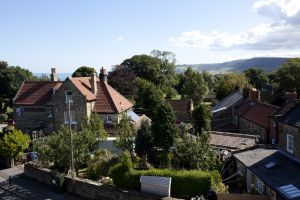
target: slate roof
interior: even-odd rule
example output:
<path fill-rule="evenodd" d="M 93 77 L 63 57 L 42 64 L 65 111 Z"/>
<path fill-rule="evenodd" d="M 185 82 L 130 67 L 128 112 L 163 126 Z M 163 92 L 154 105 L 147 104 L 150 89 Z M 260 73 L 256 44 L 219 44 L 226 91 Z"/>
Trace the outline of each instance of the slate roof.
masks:
<path fill-rule="evenodd" d="M 20 88 L 15 97 L 15 99 L 14 104 L 19 105 L 43 105 L 47 103 L 51 100 L 53 92 L 53 89 L 57 89 L 61 86 L 62 82 L 42 81 L 27 81 L 22 84 Z"/>
<path fill-rule="evenodd" d="M 96 96 L 92 91 L 91 82 L 91 78 L 89 77 L 78 77 L 74 78 L 70 78 L 71 81 L 79 90 L 86 98 L 88 100 L 96 100 L 93 111 L 99 113 L 120 113 L 129 109 L 133 107 L 133 103 L 128 100 L 114 89 L 105 81 L 100 81 L 98 77 L 97 80 L 97 91 Z"/>
<path fill-rule="evenodd" d="M 248 148 L 252 147 L 256 145 L 256 140 L 257 136 L 249 135 L 245 134 L 241 134 L 225 132 L 221 132 L 211 131 L 210 136 L 211 137 L 210 144 L 213 146 L 223 148 L 234 151 L 235 150 L 239 150 Z"/>
<path fill-rule="evenodd" d="M 213 113 L 215 110 L 215 112 L 220 109 L 226 109 L 230 107 L 234 104 L 241 100 L 242 98 L 243 100 L 243 96 L 242 93 L 238 92 L 239 91 L 235 91 L 233 92 L 218 103 L 212 108 Z"/>
<path fill-rule="evenodd" d="M 233 154 L 235 155 L 233 156 L 246 165 L 251 172 L 252 172 L 262 180 L 269 186 L 274 190 L 281 194 L 282 197 L 289 199 L 277 188 L 287 185 L 292 184 L 300 190 L 300 163 L 290 157 L 285 153 L 280 150 L 264 148 L 258 148 L 252 150 Z M 271 162 L 277 163 L 272 167 L 268 168 L 265 166 Z M 293 200 L 300 200 L 300 196 L 296 198 L 293 198 Z"/>
<path fill-rule="evenodd" d="M 279 107 L 268 104 L 258 101 L 252 101 L 246 100 L 236 107 L 236 114 L 240 116 L 240 117 L 252 122 L 262 127 L 267 128 L 268 128 L 268 117 L 272 114 L 279 109 Z"/>
<path fill-rule="evenodd" d="M 286 124 L 300 128 L 300 103 L 297 103 L 291 110 L 282 117 L 280 121 Z"/>
<path fill-rule="evenodd" d="M 192 99 L 182 99 L 178 100 L 168 100 L 168 101 L 172 107 L 175 113 L 177 121 L 185 122 L 193 120 L 192 119 L 192 114 L 191 112 L 193 108 L 193 104 Z"/>
<path fill-rule="evenodd" d="M 287 113 L 298 103 L 299 103 L 299 99 L 294 99 L 296 100 L 293 100 L 283 104 L 278 110 L 273 113 L 271 117 L 281 117 Z"/>

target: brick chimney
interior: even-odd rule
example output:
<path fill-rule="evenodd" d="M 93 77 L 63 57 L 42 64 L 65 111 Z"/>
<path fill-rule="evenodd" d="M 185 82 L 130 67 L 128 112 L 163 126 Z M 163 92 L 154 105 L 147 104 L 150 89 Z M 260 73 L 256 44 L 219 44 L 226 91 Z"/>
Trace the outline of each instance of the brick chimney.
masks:
<path fill-rule="evenodd" d="M 296 99 L 297 99 L 297 93 L 295 92 L 286 92 L 285 97 L 285 102 L 287 103 L 292 101 Z"/>
<path fill-rule="evenodd" d="M 100 70 L 100 72 L 99 77 L 101 82 L 107 82 L 107 76 L 106 69 L 102 67 Z"/>
<path fill-rule="evenodd" d="M 50 74 L 51 81 L 59 81 L 58 77 L 56 73 L 56 68 L 51 68 L 51 76 Z"/>
<path fill-rule="evenodd" d="M 96 94 L 97 92 L 97 78 L 95 68 L 94 71 L 91 75 L 91 87 L 93 94 Z"/>
<path fill-rule="evenodd" d="M 253 101 L 260 101 L 260 91 L 254 88 L 250 91 L 250 99 Z"/>

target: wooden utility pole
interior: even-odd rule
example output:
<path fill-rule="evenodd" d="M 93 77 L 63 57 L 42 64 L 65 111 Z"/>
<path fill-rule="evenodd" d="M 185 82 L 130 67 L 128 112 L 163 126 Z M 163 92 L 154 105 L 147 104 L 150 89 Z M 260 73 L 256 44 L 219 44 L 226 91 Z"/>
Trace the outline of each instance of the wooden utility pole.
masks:
<path fill-rule="evenodd" d="M 70 99 L 68 99 L 68 120 L 69 118 L 68 123 L 69 121 L 68 126 L 69 124 L 68 128 L 69 132 L 70 144 L 70 167 L 71 173 L 73 184 L 74 187 L 74 165 L 73 150 L 73 140 L 71 126 L 71 114 L 70 103 Z"/>

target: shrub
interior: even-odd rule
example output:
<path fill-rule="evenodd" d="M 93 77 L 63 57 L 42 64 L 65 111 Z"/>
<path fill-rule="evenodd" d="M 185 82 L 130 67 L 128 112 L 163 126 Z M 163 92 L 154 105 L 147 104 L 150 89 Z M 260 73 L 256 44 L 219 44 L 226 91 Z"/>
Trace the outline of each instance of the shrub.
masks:
<path fill-rule="evenodd" d="M 94 180 L 101 177 L 102 176 L 107 176 L 109 170 L 112 165 L 116 164 L 118 160 L 111 152 L 107 150 L 102 149 L 97 151 L 96 152 L 93 159 L 92 159 L 88 162 L 87 173 L 87 174 L 89 178 Z"/>
<path fill-rule="evenodd" d="M 8 120 L 8 115 L 6 114 L 0 114 L 0 123 L 4 122 Z"/>

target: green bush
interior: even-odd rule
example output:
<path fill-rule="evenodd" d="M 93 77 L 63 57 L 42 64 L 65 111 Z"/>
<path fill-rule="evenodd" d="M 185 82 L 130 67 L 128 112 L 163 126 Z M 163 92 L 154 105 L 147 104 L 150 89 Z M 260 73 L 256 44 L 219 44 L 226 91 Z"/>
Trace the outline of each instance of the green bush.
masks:
<path fill-rule="evenodd" d="M 102 149 L 97 151 L 96 152 L 93 159 L 91 159 L 88 163 L 87 170 L 87 174 L 89 178 L 94 180 L 101 177 L 102 176 L 107 176 L 110 168 L 112 166 L 118 162 L 118 158 L 111 153 L 111 152 L 107 150 Z"/>
<path fill-rule="evenodd" d="M 8 120 L 8 115 L 6 114 L 0 114 L 0 123 L 4 122 Z"/>

